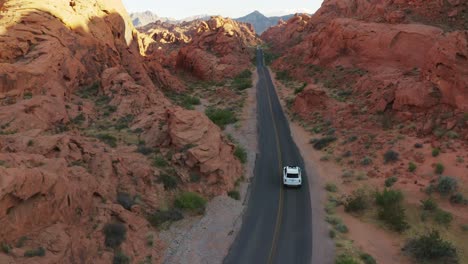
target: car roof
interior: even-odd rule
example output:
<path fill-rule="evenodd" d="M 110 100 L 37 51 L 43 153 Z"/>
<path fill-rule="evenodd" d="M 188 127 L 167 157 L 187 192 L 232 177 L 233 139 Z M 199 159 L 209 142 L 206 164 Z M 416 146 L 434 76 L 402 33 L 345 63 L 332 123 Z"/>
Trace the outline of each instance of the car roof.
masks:
<path fill-rule="evenodd" d="M 286 166 L 286 172 L 289 173 L 297 173 L 295 174 L 299 173 L 299 167 L 297 166 Z"/>

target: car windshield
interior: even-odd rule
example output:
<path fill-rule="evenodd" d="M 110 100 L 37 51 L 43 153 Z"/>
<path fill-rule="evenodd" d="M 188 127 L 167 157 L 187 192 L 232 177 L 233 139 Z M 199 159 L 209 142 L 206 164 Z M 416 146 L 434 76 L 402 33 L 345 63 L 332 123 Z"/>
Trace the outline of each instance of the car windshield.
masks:
<path fill-rule="evenodd" d="M 297 173 L 287 173 L 287 178 L 299 178 L 299 174 Z"/>

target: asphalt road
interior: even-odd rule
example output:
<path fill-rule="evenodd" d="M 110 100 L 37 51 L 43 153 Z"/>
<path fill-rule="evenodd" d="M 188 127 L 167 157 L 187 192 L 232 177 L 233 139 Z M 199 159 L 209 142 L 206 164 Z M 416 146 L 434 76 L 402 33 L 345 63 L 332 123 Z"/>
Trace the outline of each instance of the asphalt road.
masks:
<path fill-rule="evenodd" d="M 297 165 L 304 169 L 303 159 L 291 136 L 288 122 L 283 112 L 268 70 L 264 65 L 263 54 L 262 50 L 257 50 L 257 68 L 259 79 L 257 86 L 257 107 L 258 145 L 259 149 L 247 207 L 243 219 L 243 224 L 224 262 L 226 264 L 247 264 L 251 263 L 258 264 L 277 264 L 298 264 L 311 262 L 312 234 L 311 200 L 308 185 L 307 173 L 303 170 L 303 179 L 302 188 L 283 188 L 282 183 L 282 167 L 288 165 Z"/>

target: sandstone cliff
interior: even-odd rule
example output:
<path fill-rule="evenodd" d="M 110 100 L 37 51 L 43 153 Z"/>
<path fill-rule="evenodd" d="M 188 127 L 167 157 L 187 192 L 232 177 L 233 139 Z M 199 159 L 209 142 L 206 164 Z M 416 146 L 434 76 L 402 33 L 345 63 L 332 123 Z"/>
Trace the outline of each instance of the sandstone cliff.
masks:
<path fill-rule="evenodd" d="M 314 16 L 298 15 L 264 33 L 261 37 L 284 55 L 274 63 L 273 67 L 278 70 L 285 71 L 302 80 L 312 84 L 320 75 L 321 67 L 326 71 L 334 71 L 336 67 L 361 69 L 366 73 L 354 78 L 356 83 L 349 92 L 355 95 L 360 108 L 366 107 L 371 113 L 392 112 L 400 122 L 410 120 L 417 123 L 418 133 L 427 134 L 437 127 L 443 127 L 450 130 L 454 128 L 468 137 L 462 116 L 468 109 L 468 34 L 465 15 L 467 3 L 460 1 L 350 1 L 329 0 L 324 3 Z M 434 118 L 435 113 L 439 114 L 451 112 L 451 117 L 444 120 Z M 297 100 L 302 100 L 300 94 Z"/>
<path fill-rule="evenodd" d="M 83 0 L 65 1 L 50 0 L 42 1 L 9 0 L 0 3 L 0 223 L 1 263 L 33 263 L 26 256 L 36 249 L 45 257 L 34 258 L 34 263 L 111 263 L 114 251 L 105 248 L 103 229 L 107 223 L 122 223 L 127 230 L 126 239 L 119 248 L 136 263 L 149 259 L 158 264 L 164 246 L 152 234 L 157 232 L 145 218 L 173 198 L 175 191 L 164 185 L 161 176 L 168 174 L 178 183 L 177 189 L 197 191 L 207 196 L 221 194 L 232 188 L 242 172 L 240 163 L 233 155 L 234 147 L 223 137 L 219 128 L 201 114 L 173 106 L 164 96 L 160 89 L 180 89 L 183 84 L 157 62 L 146 66 L 139 50 L 139 37 L 120 1 Z M 119 192 L 131 200 L 130 207 L 117 203 Z M 163 160 L 168 167 L 154 166 L 154 159 Z M 200 181 L 192 182 L 189 177 L 194 174 L 199 175 Z"/>

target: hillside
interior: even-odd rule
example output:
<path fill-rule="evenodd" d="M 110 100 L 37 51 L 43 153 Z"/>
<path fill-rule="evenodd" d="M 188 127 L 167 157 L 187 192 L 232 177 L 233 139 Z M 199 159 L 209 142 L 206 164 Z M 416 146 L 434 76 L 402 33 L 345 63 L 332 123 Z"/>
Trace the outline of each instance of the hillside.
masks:
<path fill-rule="evenodd" d="M 337 215 L 355 228 L 374 230 L 375 235 L 349 231 L 349 235 L 337 235 L 337 244 L 354 240 L 355 250 L 340 248 L 337 254 L 349 254 L 359 258 L 359 249 L 375 257 L 378 263 L 409 263 L 409 254 L 400 254 L 409 239 L 429 229 L 437 230 L 457 248 L 461 264 L 468 260 L 461 230 L 468 219 L 466 209 L 468 189 L 467 169 L 468 149 L 468 59 L 467 3 L 462 1 L 360 1 L 326 0 L 314 16 L 298 15 L 264 32 L 261 37 L 271 47 L 266 56 L 272 63 L 283 100 L 292 118 L 309 133 L 311 143 L 318 155 L 317 163 L 331 171 L 339 172 L 327 174 L 330 186 L 334 185 L 345 198 L 338 204 L 343 203 L 347 213 L 338 211 Z M 401 192 L 405 213 L 398 214 L 408 223 L 399 234 L 392 232 L 392 226 L 375 216 L 378 207 L 368 194 L 387 187 Z M 421 202 L 432 198 L 440 210 L 437 214 L 446 214 L 451 225 L 433 220 L 421 207 Z M 456 187 L 447 193 L 435 189 L 450 180 Z M 361 199 L 363 209 L 349 209 L 352 199 Z M 328 217 L 334 217 L 332 208 L 337 204 L 327 204 Z M 381 248 L 383 244 L 394 245 L 384 252 Z M 368 244 L 368 241 L 381 241 L 380 246 Z"/>
<path fill-rule="evenodd" d="M 166 246 L 158 238 L 159 217 L 180 218 L 184 215 L 167 207 L 177 197 L 187 191 L 194 191 L 207 198 L 223 194 L 232 189 L 243 173 L 242 164 L 234 155 L 235 145 L 222 134 L 222 130 L 202 113 L 182 108 L 166 97 L 165 91 L 183 91 L 187 85 L 170 69 L 164 68 L 157 58 L 147 59 L 142 43 L 143 35 L 135 30 L 128 15 L 120 1 L 83 0 L 67 1 L 48 0 L 42 1 L 10 0 L 1 4 L 0 35 L 0 190 L 0 242 L 2 246 L 0 263 L 32 263 L 30 257 L 37 256 L 33 263 L 110 263 L 129 258 L 136 263 L 148 261 L 159 264 Z M 253 34 L 230 27 L 224 22 L 226 33 L 212 33 L 223 41 L 222 34 L 230 35 L 236 45 L 227 43 L 226 52 L 237 48 L 245 33 L 249 37 Z M 198 38 L 209 44 L 207 31 L 217 28 L 212 22 Z M 215 42 L 214 48 L 222 55 L 224 42 Z M 184 57 L 177 60 L 184 65 Z M 243 60 L 250 62 L 249 54 Z"/>

